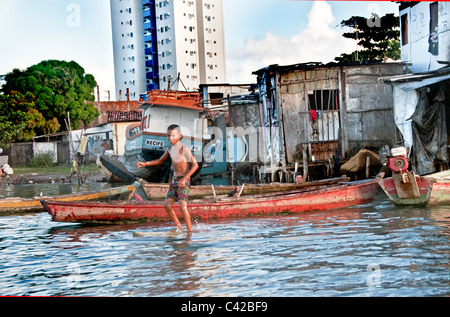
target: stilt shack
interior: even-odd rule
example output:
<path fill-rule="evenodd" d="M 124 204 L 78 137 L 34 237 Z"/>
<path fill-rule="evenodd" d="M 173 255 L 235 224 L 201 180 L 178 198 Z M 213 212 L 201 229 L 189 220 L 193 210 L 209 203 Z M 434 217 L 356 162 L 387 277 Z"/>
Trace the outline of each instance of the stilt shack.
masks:
<path fill-rule="evenodd" d="M 383 63 L 346 65 L 340 64 L 305 63 L 285 66 L 271 65 L 253 72 L 257 77 L 262 128 L 266 133 L 262 135 L 268 161 L 266 165 L 271 172 L 278 170 L 289 174 L 289 169 L 297 162 L 304 165 L 308 162 L 310 166 L 319 164 L 326 167 L 328 176 L 333 173 L 333 166 L 344 158 L 349 158 L 364 147 L 378 149 L 385 145 L 391 146 L 395 143 L 397 130 L 393 117 L 393 88 L 378 81 L 380 77 L 402 74 L 405 66 L 400 63 Z"/>

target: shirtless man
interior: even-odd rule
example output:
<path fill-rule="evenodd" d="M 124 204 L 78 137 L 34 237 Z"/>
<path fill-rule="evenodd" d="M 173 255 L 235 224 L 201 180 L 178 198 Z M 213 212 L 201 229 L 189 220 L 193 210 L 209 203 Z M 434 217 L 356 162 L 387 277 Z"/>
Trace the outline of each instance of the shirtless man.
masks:
<path fill-rule="evenodd" d="M 178 218 L 173 210 L 173 205 L 176 199 L 180 202 L 180 209 L 186 222 L 187 231 L 191 233 L 192 229 L 191 219 L 187 207 L 188 196 L 190 191 L 191 177 L 198 168 L 198 164 L 189 147 L 180 142 L 182 136 L 180 128 L 178 125 L 170 125 L 167 130 L 167 137 L 170 144 L 169 146 L 161 158 L 147 162 L 137 162 L 137 168 L 148 166 L 160 165 L 169 157 L 171 158 L 174 175 L 173 179 L 166 197 L 164 207 L 170 218 L 176 225 L 179 230 L 184 231 Z M 191 163 L 191 167 L 189 167 L 189 162 Z"/>

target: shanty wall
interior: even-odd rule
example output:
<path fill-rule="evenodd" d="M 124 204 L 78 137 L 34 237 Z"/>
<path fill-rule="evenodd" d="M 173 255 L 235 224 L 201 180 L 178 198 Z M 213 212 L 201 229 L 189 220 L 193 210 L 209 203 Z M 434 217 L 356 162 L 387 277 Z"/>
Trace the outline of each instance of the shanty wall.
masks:
<path fill-rule="evenodd" d="M 394 122 L 392 109 L 393 105 L 392 88 L 378 80 L 379 77 L 404 73 L 402 64 L 387 64 L 363 65 L 336 67 L 327 67 L 304 70 L 294 70 L 281 74 L 279 85 L 279 100 L 282 106 L 283 114 L 284 139 L 287 162 L 299 161 L 300 152 L 306 147 L 310 156 L 314 155 L 316 160 L 325 160 L 330 159 L 335 155 L 350 157 L 366 146 L 378 148 L 386 144 L 392 146 L 396 139 L 396 127 Z M 315 110 L 317 114 L 315 120 L 312 116 L 311 110 Z"/>
<path fill-rule="evenodd" d="M 393 88 L 377 79 L 384 76 L 403 74 L 403 66 L 400 64 L 381 64 L 375 65 L 344 67 L 342 72 L 343 102 L 344 106 L 341 115 L 341 119 L 343 123 L 343 150 L 350 156 L 354 155 L 361 149 L 365 147 L 379 148 L 386 144 L 392 147 L 397 140 L 396 127 L 393 114 Z"/>
<path fill-rule="evenodd" d="M 321 69 L 293 71 L 281 75 L 280 88 L 281 101 L 283 110 L 283 120 L 287 161 L 289 163 L 299 159 L 299 155 L 303 150 L 303 144 L 308 148 L 308 152 L 318 160 L 331 158 L 337 149 L 339 136 L 339 119 L 340 105 L 338 92 L 339 90 L 339 84 L 340 68 L 324 68 Z M 334 95 L 328 94 L 328 98 L 324 96 L 324 91 L 336 91 Z M 315 120 L 311 118 L 311 110 L 316 110 L 317 116 Z M 312 103 L 309 98 L 313 99 Z"/>

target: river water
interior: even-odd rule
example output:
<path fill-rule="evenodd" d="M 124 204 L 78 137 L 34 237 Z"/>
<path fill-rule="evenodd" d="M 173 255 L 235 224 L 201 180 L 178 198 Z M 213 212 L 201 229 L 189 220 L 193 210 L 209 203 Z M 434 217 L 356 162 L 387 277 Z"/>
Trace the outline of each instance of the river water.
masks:
<path fill-rule="evenodd" d="M 449 296 L 450 208 L 401 208 L 393 206 L 380 189 L 373 203 L 361 206 L 325 212 L 309 212 L 305 214 L 195 221 L 193 235 L 168 233 L 174 226 L 169 223 L 97 226 L 53 222 L 47 213 L 0 216 L 0 295 L 51 296 L 173 296 L 182 297 L 205 296 L 297 297 L 312 296 L 341 297 L 352 296 L 363 297 L 414 296 L 437 297 Z M 135 237 L 133 232 L 147 232 L 151 236 Z M 40 188 L 32 190 L 32 195 L 39 195 Z M 3 186 L 1 194 L 7 195 L 8 189 Z"/>

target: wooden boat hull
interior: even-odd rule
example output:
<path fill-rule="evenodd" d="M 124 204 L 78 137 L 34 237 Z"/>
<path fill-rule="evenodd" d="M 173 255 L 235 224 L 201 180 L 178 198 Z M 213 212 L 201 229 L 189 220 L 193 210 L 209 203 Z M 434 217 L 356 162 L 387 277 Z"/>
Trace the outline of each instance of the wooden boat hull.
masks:
<path fill-rule="evenodd" d="M 379 180 L 380 186 L 393 204 L 400 206 L 425 206 L 446 205 L 450 205 L 450 171 L 444 171 L 444 172 L 432 174 L 427 176 L 416 176 L 416 180 L 419 191 L 419 197 L 403 198 L 399 197 L 394 181 L 393 177 Z"/>
<path fill-rule="evenodd" d="M 374 198 L 379 186 L 376 180 L 368 180 L 359 182 L 345 183 L 329 186 L 323 186 L 318 189 L 310 189 L 303 191 L 276 193 L 236 198 L 224 198 L 216 200 L 195 200 L 189 202 L 188 207 L 191 217 L 201 219 L 250 216 L 284 213 L 290 214 L 318 210 L 327 210 L 358 205 L 371 202 Z M 170 221 L 162 202 L 154 201 L 128 202 L 121 202 L 105 204 L 99 203 L 77 203 L 46 201 L 41 202 L 54 221 L 63 222 L 93 223 L 114 224 L 140 222 Z M 176 204 L 173 208 L 179 217 L 183 218 Z"/>
<path fill-rule="evenodd" d="M 132 181 L 139 177 L 129 172 L 126 168 L 123 162 L 122 163 L 119 159 L 115 159 L 111 156 L 106 154 L 104 154 L 100 157 L 100 161 L 105 168 L 112 173 L 113 176 L 115 176 L 124 181 Z"/>
<path fill-rule="evenodd" d="M 0 200 L 0 215 L 22 212 L 45 211 L 40 201 L 44 199 L 48 199 L 54 201 L 99 201 L 109 199 L 130 199 L 136 191 L 136 183 L 130 185 L 106 189 L 104 190 L 79 193 L 55 196 L 56 197 L 44 197 L 22 198 L 7 198 Z"/>
<path fill-rule="evenodd" d="M 243 196 L 284 191 L 298 190 L 314 186 L 327 185 L 336 184 L 340 182 L 347 182 L 351 179 L 347 177 L 341 177 L 335 178 L 314 181 L 300 184 L 279 183 L 263 184 L 245 184 L 244 188 L 242 191 L 241 196 Z M 191 199 L 200 199 L 206 196 L 221 195 L 227 195 L 234 190 L 236 186 L 230 185 L 216 185 L 213 187 L 210 185 L 195 185 L 191 187 L 189 197 Z M 164 200 L 169 189 L 170 184 L 164 183 L 143 183 L 142 187 L 149 200 Z"/>

